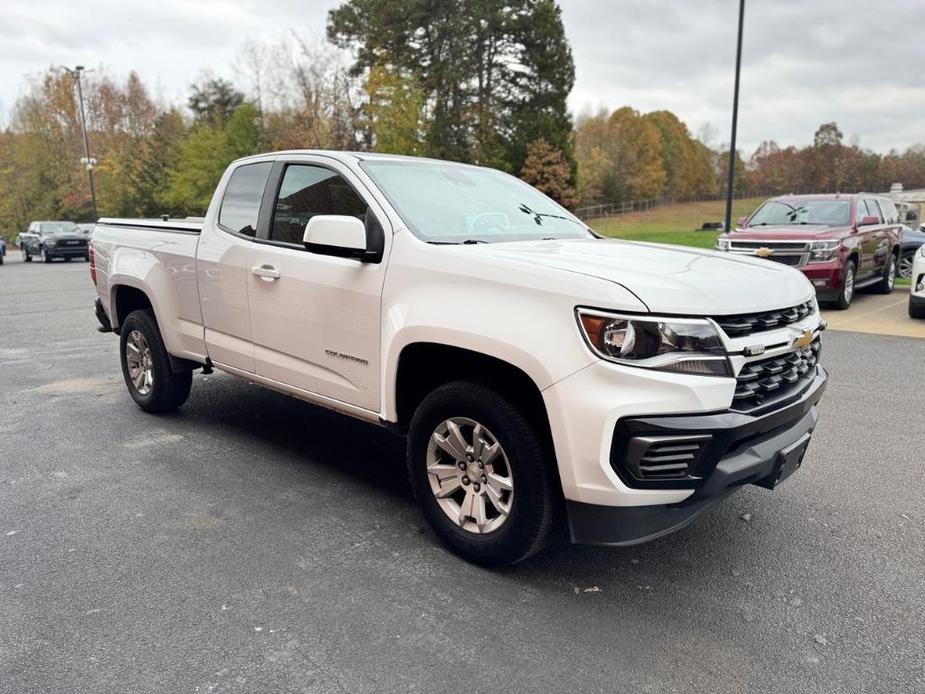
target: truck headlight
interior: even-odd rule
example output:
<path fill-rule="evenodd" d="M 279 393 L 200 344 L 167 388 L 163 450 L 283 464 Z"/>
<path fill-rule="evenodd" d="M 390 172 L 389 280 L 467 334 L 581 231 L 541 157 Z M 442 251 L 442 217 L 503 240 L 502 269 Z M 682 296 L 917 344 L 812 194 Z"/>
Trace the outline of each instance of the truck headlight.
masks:
<path fill-rule="evenodd" d="M 56 244 L 56 240 L 53 238 L 48 238 L 43 241 L 43 242 L 46 247 L 54 247 Z"/>
<path fill-rule="evenodd" d="M 622 315 L 580 308 L 576 312 L 581 330 L 589 346 L 601 358 L 621 364 L 659 370 L 713 376 L 731 376 L 732 374 L 720 336 L 712 323 L 702 319 L 692 319 Z"/>
<path fill-rule="evenodd" d="M 730 241 L 727 239 L 718 238 L 715 243 L 715 249 L 719 251 L 729 251 L 730 247 Z"/>
<path fill-rule="evenodd" d="M 840 240 L 825 240 L 821 241 L 813 241 L 810 245 L 810 257 L 809 262 L 824 262 L 830 260 L 835 254 L 840 244 Z"/>

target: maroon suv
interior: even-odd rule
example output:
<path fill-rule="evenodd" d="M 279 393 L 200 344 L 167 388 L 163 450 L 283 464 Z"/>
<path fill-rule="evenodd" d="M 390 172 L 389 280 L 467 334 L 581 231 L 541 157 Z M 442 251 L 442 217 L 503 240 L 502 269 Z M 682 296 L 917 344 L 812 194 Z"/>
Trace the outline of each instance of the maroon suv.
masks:
<path fill-rule="evenodd" d="M 894 287 L 901 235 L 899 215 L 894 203 L 886 197 L 862 193 L 855 195 L 833 194 L 821 195 L 784 196 L 767 200 L 750 217 L 741 219 L 737 228 L 720 236 L 716 243 L 717 250 L 763 258 L 800 268 L 815 286 L 819 301 L 829 303 L 842 310 L 849 306 L 856 289 L 870 287 L 880 293 L 890 293 Z"/>

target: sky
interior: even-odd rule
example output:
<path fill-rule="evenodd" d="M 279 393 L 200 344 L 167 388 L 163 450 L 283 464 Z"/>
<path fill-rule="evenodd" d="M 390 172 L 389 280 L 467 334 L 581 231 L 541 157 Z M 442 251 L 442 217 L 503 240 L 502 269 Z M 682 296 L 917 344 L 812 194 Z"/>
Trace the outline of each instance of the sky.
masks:
<path fill-rule="evenodd" d="M 746 9 L 738 144 L 747 157 L 766 138 L 784 146 L 809 144 L 819 123 L 837 121 L 848 142 L 882 152 L 925 141 L 925 0 L 748 0 Z M 2 0 L 0 7 L 0 124 L 7 125 L 16 99 L 40 73 L 52 66 L 82 64 L 120 80 L 134 69 L 161 102 L 184 103 L 189 86 L 205 72 L 236 80 L 235 65 L 247 40 L 272 42 L 292 31 L 322 40 L 328 10 L 340 3 L 335 0 L 69 0 Z M 568 105 L 576 115 L 629 105 L 641 112 L 670 109 L 711 145 L 729 142 L 738 4 L 735 0 L 560 0 L 565 27 L 576 61 L 576 83 Z"/>

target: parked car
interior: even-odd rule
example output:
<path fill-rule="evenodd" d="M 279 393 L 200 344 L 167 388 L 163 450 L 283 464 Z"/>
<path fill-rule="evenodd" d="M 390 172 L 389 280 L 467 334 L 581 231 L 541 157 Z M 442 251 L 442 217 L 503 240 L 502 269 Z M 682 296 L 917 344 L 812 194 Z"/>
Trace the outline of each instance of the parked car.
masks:
<path fill-rule="evenodd" d="M 915 254 L 911 274 L 911 278 L 912 286 L 910 292 L 908 311 L 910 317 L 920 319 L 925 318 L 925 245 L 922 245 Z"/>
<path fill-rule="evenodd" d="M 390 155 L 297 151 L 243 158 L 226 169 L 203 221 L 101 219 L 95 230 L 90 264 L 101 330 L 117 332 L 124 381 L 136 404 L 150 413 L 176 409 L 189 397 L 193 369 L 217 370 L 406 434 L 410 481 L 428 522 L 451 549 L 478 564 L 516 563 L 541 548 L 564 517 L 574 542 L 621 545 L 657 538 L 688 523 L 709 506 L 747 483 L 772 489 L 800 466 L 818 417 L 816 407 L 828 377 L 819 363 L 821 320 L 811 284 L 801 273 L 784 265 L 709 251 L 603 239 L 551 200 L 515 177 L 481 167 Z"/>
<path fill-rule="evenodd" d="M 3 264 L 7 249 L 5 240 L 0 237 L 0 265 Z"/>
<path fill-rule="evenodd" d="M 879 293 L 890 293 L 894 287 L 900 251 L 900 225 L 895 204 L 886 197 L 869 194 L 786 196 L 771 199 L 762 204 L 750 217 L 742 219 L 734 231 L 718 236 L 716 249 L 743 256 L 755 256 L 799 268 L 810 280 L 815 288 L 819 301 L 829 303 L 840 310 L 848 308 L 856 290 L 868 287 Z"/>
<path fill-rule="evenodd" d="M 901 233 L 900 259 L 897 268 L 897 275 L 905 279 L 910 279 L 912 275 L 912 265 L 916 251 L 925 243 L 925 228 L 914 229 L 902 224 Z"/>
<path fill-rule="evenodd" d="M 49 263 L 56 258 L 64 258 L 67 262 L 74 258 L 83 258 L 89 260 L 88 240 L 74 222 L 64 221 L 36 221 L 29 224 L 28 231 L 20 235 L 19 240 L 25 262 L 31 262 L 34 257 L 38 257 L 41 261 Z"/>

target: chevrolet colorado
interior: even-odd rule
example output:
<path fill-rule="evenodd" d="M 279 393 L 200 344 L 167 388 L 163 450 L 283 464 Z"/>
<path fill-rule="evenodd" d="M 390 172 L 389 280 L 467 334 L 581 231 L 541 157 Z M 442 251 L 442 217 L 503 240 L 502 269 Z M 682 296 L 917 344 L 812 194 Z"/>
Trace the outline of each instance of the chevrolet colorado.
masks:
<path fill-rule="evenodd" d="M 289 151 L 241 159 L 227 168 L 204 218 L 180 220 L 101 219 L 93 232 L 91 267 L 101 330 L 118 333 L 123 376 L 131 397 L 144 411 L 159 412 L 180 407 L 190 392 L 193 369 L 215 369 L 406 434 L 409 479 L 424 514 L 439 537 L 457 554 L 484 565 L 513 564 L 538 550 L 566 522 L 574 542 L 622 546 L 651 539 L 682 527 L 718 499 L 749 483 L 772 489 L 802 464 L 827 376 L 819 363 L 821 320 L 811 283 L 798 271 L 784 265 L 709 251 L 603 239 L 550 199 L 516 178 L 490 169 L 426 159 L 362 153 Z"/>

